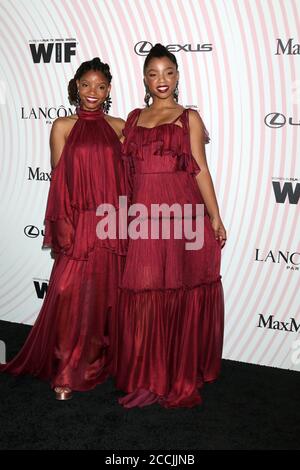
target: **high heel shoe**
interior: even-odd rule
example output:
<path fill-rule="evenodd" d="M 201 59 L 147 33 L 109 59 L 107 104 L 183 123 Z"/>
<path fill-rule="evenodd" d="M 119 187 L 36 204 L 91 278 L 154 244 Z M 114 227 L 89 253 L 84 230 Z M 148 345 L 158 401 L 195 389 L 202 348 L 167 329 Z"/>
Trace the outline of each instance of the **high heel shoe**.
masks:
<path fill-rule="evenodd" d="M 58 386 L 54 388 L 55 396 L 56 400 L 68 400 L 72 398 L 72 390 L 67 386 Z"/>

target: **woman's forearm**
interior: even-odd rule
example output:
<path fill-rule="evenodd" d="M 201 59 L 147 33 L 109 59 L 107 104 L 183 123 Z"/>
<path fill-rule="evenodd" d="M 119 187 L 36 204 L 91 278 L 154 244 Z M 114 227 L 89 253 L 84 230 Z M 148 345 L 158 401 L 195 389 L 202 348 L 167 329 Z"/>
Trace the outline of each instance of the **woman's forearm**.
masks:
<path fill-rule="evenodd" d="M 196 179 L 201 193 L 208 212 L 210 217 L 220 217 L 218 204 L 211 176 L 208 168 L 203 168 L 197 176 Z"/>

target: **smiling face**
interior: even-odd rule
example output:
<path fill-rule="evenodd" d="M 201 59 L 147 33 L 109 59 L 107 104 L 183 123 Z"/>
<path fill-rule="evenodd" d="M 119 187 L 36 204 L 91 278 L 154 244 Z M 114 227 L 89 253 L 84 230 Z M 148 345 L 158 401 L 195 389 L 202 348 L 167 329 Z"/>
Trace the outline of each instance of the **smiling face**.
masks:
<path fill-rule="evenodd" d="M 167 57 L 161 57 L 159 58 L 152 58 L 147 66 L 144 76 L 144 83 L 148 86 L 151 96 L 161 99 L 169 98 L 173 93 L 175 89 L 177 82 L 179 78 L 179 73 L 176 68 L 176 65 Z"/>
<path fill-rule="evenodd" d="M 101 105 L 104 101 L 110 92 L 111 86 L 108 81 L 104 74 L 99 71 L 91 70 L 87 72 L 78 80 L 76 82 L 78 88 L 80 99 L 80 104 L 83 109 L 92 111 L 93 110 L 99 109 Z"/>

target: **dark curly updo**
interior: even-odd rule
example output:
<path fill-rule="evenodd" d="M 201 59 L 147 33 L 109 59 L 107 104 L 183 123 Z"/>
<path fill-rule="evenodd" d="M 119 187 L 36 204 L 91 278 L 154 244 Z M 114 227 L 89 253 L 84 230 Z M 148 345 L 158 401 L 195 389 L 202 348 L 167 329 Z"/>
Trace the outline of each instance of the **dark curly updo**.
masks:
<path fill-rule="evenodd" d="M 100 71 L 106 78 L 109 84 L 111 83 L 112 77 L 110 72 L 110 68 L 108 64 L 101 61 L 99 57 L 96 57 L 91 60 L 83 62 L 79 67 L 76 72 L 73 78 L 69 81 L 68 88 L 68 95 L 69 101 L 71 105 L 78 105 L 77 96 L 77 86 L 76 81 L 80 79 L 85 73 L 91 70 Z"/>
<path fill-rule="evenodd" d="M 146 57 L 143 68 L 144 75 L 148 65 L 151 60 L 151 59 L 156 58 L 167 57 L 170 61 L 174 63 L 176 67 L 176 70 L 178 70 L 178 64 L 175 55 L 168 51 L 166 47 L 159 43 L 156 43 L 151 49 Z"/>

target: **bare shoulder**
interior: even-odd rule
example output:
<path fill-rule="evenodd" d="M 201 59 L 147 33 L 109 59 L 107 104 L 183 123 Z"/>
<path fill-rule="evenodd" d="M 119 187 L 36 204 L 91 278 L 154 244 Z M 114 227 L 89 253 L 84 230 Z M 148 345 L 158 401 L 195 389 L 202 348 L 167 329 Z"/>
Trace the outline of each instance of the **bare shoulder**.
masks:
<path fill-rule="evenodd" d="M 141 113 L 139 112 L 143 111 L 143 108 L 135 108 L 131 110 L 128 114 L 126 118 L 126 122 L 127 121 L 136 113 Z"/>
<path fill-rule="evenodd" d="M 51 164 L 53 170 L 56 167 L 59 161 L 61 156 L 67 139 L 74 125 L 77 120 L 77 116 L 72 116 L 68 117 L 64 117 L 58 118 L 53 122 L 51 130 L 50 138 L 51 160 Z"/>
<path fill-rule="evenodd" d="M 189 121 L 190 137 L 192 140 L 195 139 L 202 143 L 203 145 L 208 143 L 210 142 L 210 138 L 209 133 L 206 127 L 198 110 L 190 109 L 189 112 Z"/>
<path fill-rule="evenodd" d="M 120 139 L 122 139 L 123 136 L 122 131 L 125 125 L 125 120 L 119 117 L 115 117 L 108 115 L 106 115 L 105 118 L 114 130 Z"/>
<path fill-rule="evenodd" d="M 198 110 L 191 108 L 187 108 L 188 116 L 189 116 L 189 120 L 190 124 L 192 124 L 198 126 L 202 124 L 203 124 L 203 122 L 200 114 Z"/>
<path fill-rule="evenodd" d="M 106 118 L 110 123 L 115 125 L 116 126 L 124 126 L 125 122 L 124 119 L 123 119 L 119 117 L 115 117 L 108 115 L 106 115 Z"/>
<path fill-rule="evenodd" d="M 70 116 L 66 117 L 60 117 L 55 120 L 52 125 L 51 133 L 51 137 L 67 137 L 78 118 L 76 117 L 78 116 Z"/>
<path fill-rule="evenodd" d="M 199 111 L 191 108 L 188 108 L 189 127 L 190 127 L 191 132 L 196 132 L 200 134 L 205 134 L 205 128 L 204 123 L 200 114 Z"/>

